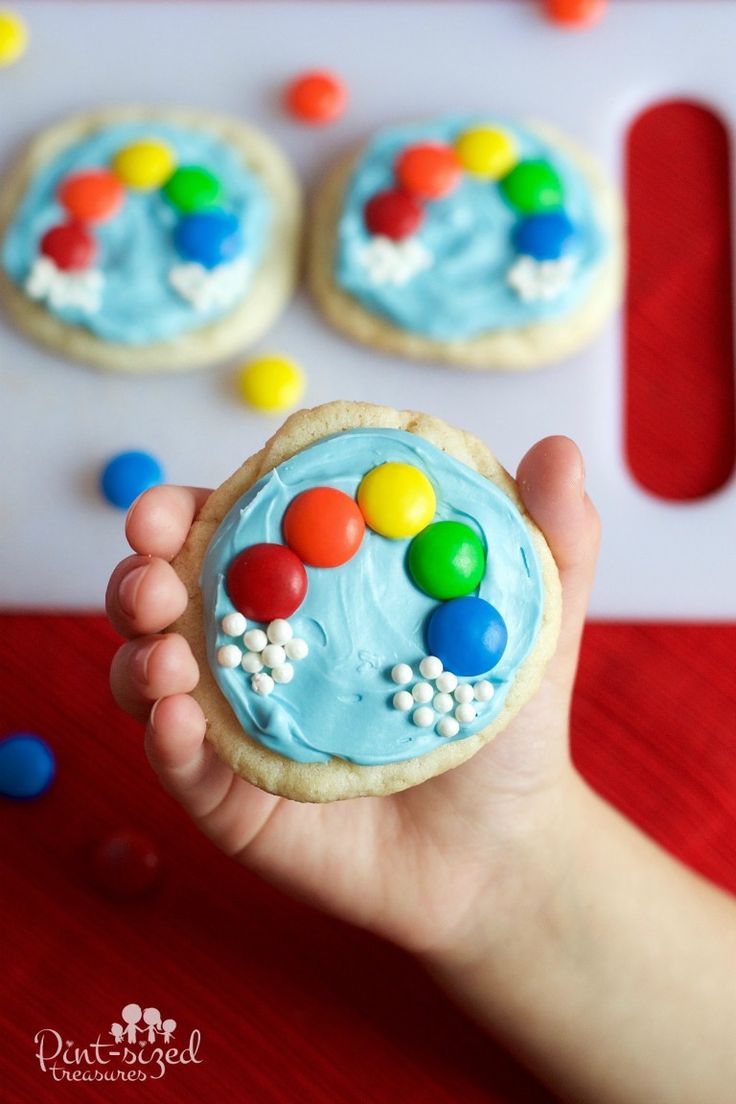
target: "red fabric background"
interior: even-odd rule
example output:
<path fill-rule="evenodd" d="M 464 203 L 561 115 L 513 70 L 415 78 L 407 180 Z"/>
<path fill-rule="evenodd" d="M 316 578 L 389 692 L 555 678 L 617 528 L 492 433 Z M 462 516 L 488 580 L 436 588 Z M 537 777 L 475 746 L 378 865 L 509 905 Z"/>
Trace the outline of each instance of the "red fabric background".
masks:
<path fill-rule="evenodd" d="M 552 1098 L 452 1007 L 402 953 L 283 898 L 217 853 L 158 788 L 145 763 L 138 726 L 113 709 L 105 674 L 118 640 L 100 617 L 4 617 L 0 621 L 0 733 L 21 729 L 43 733 L 57 750 L 59 774 L 55 787 L 39 801 L 20 805 L 0 799 L 3 989 L 0 1017 L 0 1094 L 5 1102 L 114 1100 L 295 1102 L 420 1101 L 424 1104 L 541 1102 Z M 586 631 L 573 716 L 575 760 L 595 787 L 677 855 L 726 887 L 736 890 L 736 764 L 734 744 L 736 626 L 593 624 Z M 732 413 L 713 426 L 730 395 L 729 302 L 707 257 L 724 264 L 725 205 L 723 188 L 697 213 L 697 232 L 681 240 L 678 204 L 668 209 L 650 183 L 652 168 L 631 163 L 632 261 L 629 352 L 636 348 L 636 375 L 628 383 L 633 422 L 628 448 L 632 469 L 666 494 L 687 498 L 721 483 L 733 460 Z M 202 1030 L 201 1065 L 173 1069 L 157 1084 L 97 1088 L 49 1082 L 35 1063 L 33 1035 L 47 1025 L 80 1044 L 106 1033 L 125 1003 L 152 1004 L 178 1021 L 179 1031 Z M 126 825 L 147 832 L 160 846 L 166 872 L 160 889 L 147 899 L 112 904 L 89 883 L 87 856 L 95 838 Z M 651 157 L 664 164 L 674 136 L 723 178 L 725 158 L 724 136 L 693 109 L 680 109 L 678 117 L 665 117 L 661 135 L 644 134 Z M 695 276 L 703 294 L 688 314 L 667 286 L 667 273 L 682 286 Z M 716 332 L 714 355 L 700 356 L 704 320 Z M 661 418 L 661 390 L 675 386 L 680 400 Z M 688 456 L 688 479 L 673 476 L 672 455 Z M 654 247 L 646 232 L 655 217 L 662 244 Z M 691 349 L 703 372 L 691 371 L 682 347 Z M 677 415 L 698 408 L 697 427 Z"/>

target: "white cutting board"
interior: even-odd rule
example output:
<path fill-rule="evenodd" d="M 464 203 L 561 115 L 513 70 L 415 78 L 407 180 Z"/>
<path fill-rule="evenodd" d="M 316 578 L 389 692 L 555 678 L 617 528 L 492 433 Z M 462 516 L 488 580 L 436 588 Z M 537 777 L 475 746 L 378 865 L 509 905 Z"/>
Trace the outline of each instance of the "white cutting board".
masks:
<path fill-rule="evenodd" d="M 701 0 L 614 0 L 601 26 L 575 34 L 546 25 L 533 2 L 332 2 L 70 3 L 53 1 L 14 4 L 30 24 L 31 48 L 19 64 L 0 72 L 0 166 L 38 128 L 84 106 L 135 100 L 190 103 L 233 113 L 264 127 L 291 156 L 309 186 L 332 156 L 377 126 L 401 119 L 463 109 L 546 117 L 583 141 L 618 175 L 626 126 L 644 105 L 673 95 L 694 97 L 717 108 L 730 126 L 736 112 L 736 3 Z M 261 345 L 297 356 L 309 373 L 308 404 L 341 397 L 426 409 L 480 435 L 512 470 L 527 447 L 543 434 L 566 433 L 578 440 L 586 455 L 589 487 L 603 515 L 604 541 L 592 612 L 598 617 L 736 619 L 736 484 L 694 504 L 667 504 L 642 492 L 627 473 L 622 454 L 620 337 L 616 320 L 586 352 L 557 367 L 523 376 L 479 375 L 408 363 L 354 346 L 328 330 L 302 293 Z M 232 365 L 189 375 L 140 378 L 107 377 L 41 352 L 0 321 L 0 608 L 100 609 L 108 570 L 125 551 L 121 514 L 101 501 L 95 488 L 99 467 L 113 452 L 136 447 L 154 451 L 164 462 L 169 480 L 216 486 L 271 433 L 275 423 L 242 407 L 231 393 Z M 346 76 L 352 98 L 349 114 L 335 126 L 318 131 L 295 126 L 278 108 L 278 92 L 286 78 L 314 65 L 332 67 Z"/>

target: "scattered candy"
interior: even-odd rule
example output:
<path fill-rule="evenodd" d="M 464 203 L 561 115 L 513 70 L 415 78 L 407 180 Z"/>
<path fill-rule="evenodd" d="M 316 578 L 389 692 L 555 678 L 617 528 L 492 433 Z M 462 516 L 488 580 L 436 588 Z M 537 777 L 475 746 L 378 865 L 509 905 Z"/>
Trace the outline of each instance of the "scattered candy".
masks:
<path fill-rule="evenodd" d="M 448 671 L 444 671 L 436 680 L 436 685 L 438 690 L 444 693 L 452 693 L 458 685 L 458 680 L 456 675 Z"/>
<path fill-rule="evenodd" d="M 282 684 L 287 684 L 292 681 L 294 674 L 294 667 L 289 662 L 286 662 L 272 669 L 271 675 L 275 683 Z"/>
<path fill-rule="evenodd" d="M 453 708 L 454 704 L 452 696 L 446 693 L 438 693 L 434 696 L 433 703 L 434 711 L 440 714 L 448 714 Z"/>
<path fill-rule="evenodd" d="M 275 668 L 283 665 L 286 661 L 286 654 L 285 650 L 281 645 L 275 644 L 268 644 L 260 653 L 261 660 L 264 666 L 268 668 Z"/>
<path fill-rule="evenodd" d="M 85 226 L 76 222 L 71 222 L 55 226 L 46 231 L 39 244 L 40 252 L 51 259 L 59 270 L 66 271 L 80 271 L 91 267 L 97 252 L 97 244 L 95 239 Z"/>
<path fill-rule="evenodd" d="M 244 642 L 249 651 L 261 653 L 268 643 L 268 638 L 266 632 L 261 629 L 248 630 L 244 637 Z"/>
<path fill-rule="evenodd" d="M 163 195 L 180 213 L 187 214 L 201 211 L 216 204 L 221 197 L 222 189 L 219 180 L 205 168 L 195 165 L 178 167 L 163 186 Z"/>
<path fill-rule="evenodd" d="M 245 633 L 247 626 L 247 622 L 241 613 L 235 612 L 224 616 L 221 623 L 222 632 L 226 635 L 236 637 L 241 636 Z"/>
<path fill-rule="evenodd" d="M 117 214 L 124 201 L 124 190 L 118 178 L 108 169 L 92 169 L 78 172 L 64 179 L 59 187 L 58 198 L 60 203 L 73 218 L 85 222 L 101 222 L 109 220 Z"/>
<path fill-rule="evenodd" d="M 394 666 L 391 671 L 391 677 L 394 682 L 400 685 L 408 684 L 413 679 L 413 672 L 411 667 L 405 663 L 399 663 Z"/>
<path fill-rule="evenodd" d="M 466 724 L 470 723 L 476 718 L 477 714 L 475 706 L 470 703 L 461 703 L 455 710 L 455 719 L 461 724 Z"/>
<path fill-rule="evenodd" d="M 439 722 L 437 726 L 437 731 L 440 736 L 444 738 L 453 738 L 459 733 L 459 724 L 456 718 L 444 716 Z"/>
<path fill-rule="evenodd" d="M 242 253 L 244 248 L 244 240 L 241 224 L 236 215 L 218 208 L 213 208 L 184 216 L 174 229 L 174 244 L 180 255 L 186 259 L 196 263 L 209 270 L 234 259 Z"/>
<path fill-rule="evenodd" d="M 555 261 L 537 261 L 529 255 L 520 255 L 506 274 L 506 280 L 524 302 L 552 301 L 565 292 L 577 267 L 577 257 L 572 254 L 568 254 Z"/>
<path fill-rule="evenodd" d="M 9 65 L 21 57 L 27 48 L 28 34 L 26 24 L 18 14 L 8 10 L 2 10 L 0 14 L 0 67 Z"/>
<path fill-rule="evenodd" d="M 486 127 L 477 127 L 462 133 L 455 143 L 455 149 L 461 165 L 465 171 L 482 178 L 496 180 L 507 174 L 518 161 L 518 152 L 515 140 L 509 133 L 498 128 Z"/>
<path fill-rule="evenodd" d="M 340 490 L 330 487 L 315 487 L 296 496 L 289 505 L 283 518 L 283 533 L 287 544 L 307 565 L 332 569 L 345 563 L 355 555 L 359 548 L 365 531 L 365 520 L 355 500 Z"/>
<path fill-rule="evenodd" d="M 299 401 L 305 389 L 305 378 L 301 369 L 292 359 L 279 355 L 264 355 L 249 361 L 240 371 L 238 377 L 238 388 L 243 399 L 251 406 L 258 410 L 270 413 L 282 412 L 296 405 Z"/>
<path fill-rule="evenodd" d="M 421 675 L 427 679 L 435 679 L 442 674 L 443 669 L 441 661 L 435 656 L 426 656 L 420 661 L 419 668 Z"/>
<path fill-rule="evenodd" d="M 253 690 L 260 695 L 267 696 L 273 692 L 275 683 L 273 678 L 270 675 L 260 672 L 252 675 L 251 684 Z"/>
<path fill-rule="evenodd" d="M 397 539 L 413 536 L 426 526 L 432 519 L 436 505 L 435 492 L 427 476 L 413 465 L 396 462 L 387 462 L 371 470 L 362 480 L 358 490 L 358 503 L 368 525 L 372 530 L 388 538 Z"/>
<path fill-rule="evenodd" d="M 574 226 L 564 211 L 559 210 L 529 216 L 516 224 L 513 234 L 513 244 L 519 254 L 528 255 L 539 261 L 557 260 L 561 257 L 574 234 Z"/>
<path fill-rule="evenodd" d="M 175 167 L 175 156 L 170 147 L 163 142 L 155 140 L 141 140 L 133 143 L 118 151 L 112 162 L 113 169 L 118 178 L 129 188 L 146 191 L 160 188 L 170 177 Z"/>
<path fill-rule="evenodd" d="M 149 838 L 139 832 L 131 830 L 121 830 L 111 834 L 98 842 L 92 854 L 92 875 L 99 889 L 115 898 L 133 898 L 144 895 L 156 885 L 160 877 L 161 863 L 159 852 Z"/>
<path fill-rule="evenodd" d="M 243 657 L 241 663 L 241 668 L 247 673 L 253 674 L 257 673 L 263 669 L 263 664 L 257 651 L 248 651 Z"/>
<path fill-rule="evenodd" d="M 419 727 L 430 727 L 434 722 L 434 713 L 432 709 L 425 705 L 423 705 L 416 709 L 412 718 L 415 725 Z"/>
<path fill-rule="evenodd" d="M 231 563 L 227 576 L 227 591 L 234 606 L 248 619 L 267 622 L 277 618 L 288 618 L 301 604 L 307 592 L 307 578 L 305 568 L 297 556 L 284 545 L 260 543 L 246 548 Z"/>
<path fill-rule="evenodd" d="M 309 647 L 306 641 L 300 638 L 295 637 L 285 643 L 285 651 L 288 658 L 297 661 L 304 659 L 308 655 Z"/>
<path fill-rule="evenodd" d="M 474 690 L 472 686 L 466 682 L 457 686 L 454 692 L 454 697 L 457 702 L 461 704 L 467 703 L 472 701 L 474 697 Z"/>
<path fill-rule="evenodd" d="M 488 671 L 498 663 L 505 649 L 507 641 L 507 631 L 505 623 L 499 611 L 485 600 L 475 596 L 466 596 L 445 602 L 436 608 L 429 620 L 427 632 L 428 650 L 442 660 L 444 667 L 461 676 L 474 676 Z"/>
<path fill-rule="evenodd" d="M 493 684 L 487 680 L 481 680 L 474 685 L 474 696 L 477 701 L 484 703 L 492 699 L 495 692 Z"/>
<path fill-rule="evenodd" d="M 0 740 L 0 795 L 17 799 L 27 799 L 41 796 L 50 786 L 55 776 L 55 757 L 48 743 L 40 737 L 31 733 L 13 733 Z"/>
<path fill-rule="evenodd" d="M 411 576 L 418 587 L 432 597 L 444 600 L 468 595 L 479 585 L 485 570 L 485 551 L 479 537 L 467 524 L 453 521 L 441 521 L 429 525 L 413 539 L 409 550 L 408 565 Z"/>
<path fill-rule="evenodd" d="M 544 0 L 544 9 L 550 21 L 569 27 L 583 28 L 591 26 L 601 20 L 606 10 L 607 0 Z"/>
<path fill-rule="evenodd" d="M 433 691 L 431 685 L 427 682 L 417 682 L 412 689 L 412 695 L 415 701 L 422 704 L 429 702 L 433 696 Z"/>
<path fill-rule="evenodd" d="M 393 697 L 393 704 L 396 709 L 407 713 L 414 705 L 414 699 L 409 691 L 402 690 L 396 692 Z"/>
<path fill-rule="evenodd" d="M 242 657 L 242 653 L 240 648 L 233 644 L 222 645 L 218 650 L 216 657 L 219 665 L 225 668 L 234 668 L 240 665 Z"/>
<path fill-rule="evenodd" d="M 316 70 L 301 74 L 287 85 L 284 98 L 286 107 L 293 117 L 304 123 L 322 125 L 332 123 L 344 113 L 347 105 L 347 88 L 339 76 L 327 70 Z"/>
<path fill-rule="evenodd" d="M 164 477 L 163 470 L 158 460 L 151 454 L 141 451 L 127 451 L 118 454 L 109 460 L 101 473 L 100 486 L 103 496 L 113 505 L 122 509 L 128 509 L 139 495 L 150 488 L 162 484 Z"/>
<path fill-rule="evenodd" d="M 500 182 L 500 189 L 509 203 L 519 211 L 525 214 L 530 214 L 561 207 L 564 198 L 562 184 L 558 175 L 551 165 L 546 160 L 526 160 L 518 163 Z"/>
<path fill-rule="evenodd" d="M 366 227 L 371 234 L 383 236 L 395 241 L 399 241 L 413 234 L 420 226 L 423 216 L 423 209 L 415 197 L 399 189 L 392 189 L 376 193 L 367 203 L 364 210 L 364 218 Z"/>
<path fill-rule="evenodd" d="M 277 618 L 270 623 L 267 627 L 266 634 L 269 642 L 279 645 L 284 645 L 293 638 L 293 631 L 292 627 L 288 621 L 282 618 Z"/>
<path fill-rule="evenodd" d="M 435 199 L 447 196 L 457 187 L 461 180 L 462 168 L 456 153 L 450 146 L 430 142 L 407 147 L 399 156 L 396 166 L 396 176 L 402 187 L 412 194 L 428 199 Z"/>

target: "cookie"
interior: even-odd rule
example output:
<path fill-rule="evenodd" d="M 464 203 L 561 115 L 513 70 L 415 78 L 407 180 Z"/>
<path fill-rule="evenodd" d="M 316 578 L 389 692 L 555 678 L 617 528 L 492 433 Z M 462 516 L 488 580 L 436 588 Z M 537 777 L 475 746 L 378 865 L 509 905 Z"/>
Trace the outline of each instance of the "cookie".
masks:
<path fill-rule="evenodd" d="M 500 121 L 484 116 L 453 116 L 380 130 L 363 148 L 346 156 L 329 171 L 316 195 L 309 226 L 308 281 L 315 300 L 329 323 L 349 337 L 385 352 L 472 369 L 526 370 L 567 357 L 592 339 L 620 299 L 623 269 L 622 211 L 617 191 L 587 151 L 546 124 Z"/>
<path fill-rule="evenodd" d="M 136 372 L 183 369 L 206 365 L 234 354 L 260 337 L 285 307 L 297 278 L 301 207 L 300 189 L 288 162 L 267 137 L 240 121 L 197 109 L 133 106 L 89 111 L 61 121 L 36 136 L 3 178 L 0 194 L 0 296 L 13 322 L 30 337 L 66 356 L 106 370 Z"/>
<path fill-rule="evenodd" d="M 187 637 L 199 665 L 200 679 L 194 694 L 207 716 L 207 738 L 236 773 L 269 792 L 302 801 L 320 802 L 400 791 L 466 761 L 508 724 L 537 689 L 558 637 L 561 607 L 558 572 L 547 543 L 523 507 L 514 481 L 478 439 L 428 415 L 362 403 L 336 402 L 292 415 L 280 430 L 208 499 L 174 565 L 190 596 L 187 611 L 171 628 Z"/>

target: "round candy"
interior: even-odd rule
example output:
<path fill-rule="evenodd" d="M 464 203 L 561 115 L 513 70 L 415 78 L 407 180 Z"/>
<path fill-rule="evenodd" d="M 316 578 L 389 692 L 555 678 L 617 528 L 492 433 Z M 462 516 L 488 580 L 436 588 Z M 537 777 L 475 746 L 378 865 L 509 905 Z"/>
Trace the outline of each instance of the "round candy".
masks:
<path fill-rule="evenodd" d="M 356 554 L 363 538 L 365 527 L 365 521 L 355 500 L 340 490 L 330 487 L 316 487 L 299 494 L 289 505 L 283 518 L 283 532 L 286 543 L 306 564 L 316 567 L 331 568 L 344 564 Z"/>
<path fill-rule="evenodd" d="M 299 75 L 287 85 L 285 92 L 285 105 L 292 116 L 302 122 L 310 124 L 328 124 L 334 121 L 344 113 L 347 103 L 347 90 L 343 81 L 335 74 L 327 70 L 315 70 Z"/>
<path fill-rule="evenodd" d="M 429 682 L 417 682 L 412 689 L 412 695 L 415 701 L 422 704 L 427 703 L 433 699 L 433 690 Z"/>
<path fill-rule="evenodd" d="M 97 244 L 95 238 L 83 224 L 76 222 L 71 222 L 55 226 L 46 231 L 40 242 L 40 250 L 43 255 L 49 257 L 59 269 L 66 271 L 81 271 L 91 266 L 97 253 Z"/>
<path fill-rule="evenodd" d="M 259 653 L 267 646 L 268 642 L 267 633 L 260 629 L 251 629 L 244 636 L 244 642 L 247 648 L 253 652 Z"/>
<path fill-rule="evenodd" d="M 503 618 L 497 609 L 484 599 L 474 596 L 466 596 L 447 601 L 436 608 L 429 619 L 427 630 L 427 642 L 430 651 L 441 659 L 445 668 L 460 676 L 475 676 L 488 671 L 498 663 L 505 649 L 507 641 L 507 630 Z"/>
<path fill-rule="evenodd" d="M 559 176 L 549 162 L 540 159 L 520 161 L 500 182 L 500 188 L 508 202 L 519 211 L 526 214 L 531 214 L 541 211 L 559 208 L 563 202 L 563 188 Z"/>
<path fill-rule="evenodd" d="M 459 723 L 453 717 L 443 716 L 437 726 L 437 731 L 440 736 L 446 738 L 453 738 L 459 733 Z"/>
<path fill-rule="evenodd" d="M 140 140 L 120 149 L 112 160 L 113 170 L 123 184 L 132 189 L 148 191 L 159 188 L 170 178 L 175 166 L 175 155 L 169 146 L 163 142 L 155 140 Z"/>
<path fill-rule="evenodd" d="M 441 675 L 443 670 L 441 661 L 436 656 L 426 656 L 420 662 L 419 666 L 420 674 L 427 679 L 435 679 Z"/>
<path fill-rule="evenodd" d="M 394 682 L 400 685 L 404 685 L 408 683 L 412 680 L 413 676 L 412 668 L 407 663 L 398 663 L 391 669 L 391 677 Z"/>
<path fill-rule="evenodd" d="M 98 888 L 110 896 L 118 898 L 134 898 L 145 894 L 155 886 L 160 877 L 161 865 L 159 852 L 149 838 L 136 831 L 123 829 L 107 836 L 97 843 L 92 854 L 92 874 Z"/>
<path fill-rule="evenodd" d="M 85 222 L 100 222 L 108 220 L 115 216 L 122 206 L 124 199 L 124 189 L 115 174 L 106 169 L 91 169 L 78 172 L 65 178 L 59 187 L 58 196 L 59 202 L 73 218 Z"/>
<path fill-rule="evenodd" d="M 453 521 L 440 521 L 430 525 L 415 537 L 410 546 L 408 560 L 409 571 L 417 586 L 432 597 L 444 600 L 470 594 L 479 584 L 485 571 L 485 550 L 479 537 L 467 524 Z"/>
<path fill-rule="evenodd" d="M 275 644 L 284 645 L 293 638 L 293 630 L 289 622 L 284 619 L 275 619 L 267 626 L 267 637 L 270 642 Z"/>
<path fill-rule="evenodd" d="M 455 143 L 455 151 L 464 170 L 479 178 L 496 180 L 507 174 L 518 161 L 518 151 L 515 140 L 507 131 L 491 127 L 477 127 L 462 133 Z"/>
<path fill-rule="evenodd" d="M 14 733 L 0 740 L 0 795 L 17 799 L 26 799 L 38 797 L 50 787 L 55 774 L 55 757 L 48 743 L 39 736 L 29 733 Z"/>
<path fill-rule="evenodd" d="M 216 658 L 219 666 L 231 669 L 240 665 L 242 658 L 242 652 L 240 648 L 233 644 L 227 644 L 221 646 L 217 651 Z"/>
<path fill-rule="evenodd" d="M 252 689 L 261 696 L 268 696 L 273 692 L 275 683 L 273 678 L 269 675 L 262 672 L 258 672 L 252 676 L 251 681 Z"/>
<path fill-rule="evenodd" d="M 275 644 L 268 644 L 259 655 L 264 667 L 275 668 L 282 666 L 286 661 L 286 654 L 284 649 L 281 645 Z"/>
<path fill-rule="evenodd" d="M 179 166 L 164 184 L 163 193 L 167 200 L 179 211 L 186 214 L 196 212 L 212 206 L 221 198 L 221 186 L 219 180 L 205 168 L 197 165 Z"/>
<path fill-rule="evenodd" d="M 380 535 L 393 539 L 399 539 L 413 536 L 427 525 L 434 515 L 436 504 L 435 492 L 427 476 L 415 466 L 398 462 L 387 462 L 373 469 L 365 475 L 358 489 L 358 504 L 369 527 Z"/>
<path fill-rule="evenodd" d="M 459 184 L 462 171 L 460 161 L 452 147 L 439 143 L 425 143 L 407 147 L 399 157 L 396 166 L 397 179 L 404 189 L 411 193 L 427 199 L 437 199 L 450 194 Z"/>
<path fill-rule="evenodd" d="M 574 234 L 574 226 L 564 211 L 558 210 L 529 216 L 517 223 L 513 233 L 513 244 L 519 254 L 528 255 L 539 261 L 556 260 L 561 257 Z"/>
<path fill-rule="evenodd" d="M 236 612 L 223 616 L 221 624 L 222 632 L 226 635 L 234 637 L 241 636 L 245 633 L 247 626 L 246 620 L 241 614 Z"/>
<path fill-rule="evenodd" d="M 24 52 L 27 46 L 28 36 L 26 25 L 19 15 L 11 11 L 3 10 L 0 14 L 0 66 L 9 65 L 18 59 Z"/>
<path fill-rule="evenodd" d="M 248 673 L 253 674 L 260 672 L 264 667 L 259 655 L 255 652 L 247 652 L 241 661 L 241 666 L 244 671 Z"/>
<path fill-rule="evenodd" d="M 308 655 L 309 647 L 306 641 L 300 638 L 295 637 L 285 643 L 284 647 L 286 654 L 289 659 L 298 661 L 304 659 Z"/>
<path fill-rule="evenodd" d="M 198 263 L 207 269 L 212 269 L 237 257 L 244 250 L 244 240 L 241 224 L 236 215 L 218 208 L 211 209 L 194 213 L 183 217 L 176 227 L 174 233 L 174 241 L 177 251 L 187 260 Z"/>
<path fill-rule="evenodd" d="M 364 210 L 365 225 L 371 234 L 384 236 L 396 241 L 404 239 L 414 233 L 421 224 L 423 213 L 422 207 L 416 198 L 398 188 L 376 193 L 367 203 Z"/>
<path fill-rule="evenodd" d="M 413 715 L 414 724 L 420 727 L 430 727 L 434 722 L 435 715 L 431 707 L 424 705 L 416 709 Z"/>
<path fill-rule="evenodd" d="M 412 709 L 415 703 L 411 693 L 405 690 L 400 690 L 395 693 L 392 700 L 394 708 L 403 712 L 407 712 Z"/>
<path fill-rule="evenodd" d="M 142 451 L 126 451 L 118 454 L 109 460 L 101 473 L 100 486 L 104 497 L 113 505 L 122 509 L 128 509 L 139 495 L 146 490 L 163 482 L 163 470 L 158 460 L 152 455 Z"/>
<path fill-rule="evenodd" d="M 603 17 L 606 9 L 607 0 L 544 0 L 545 12 L 550 20 L 564 26 L 581 28 L 595 24 Z"/>
<path fill-rule="evenodd" d="M 258 621 L 269 622 L 276 618 L 289 618 L 301 604 L 307 592 L 307 578 L 304 566 L 295 554 L 284 545 L 262 543 L 249 546 L 232 561 L 227 574 L 227 591 L 235 607 L 247 618 Z"/>
<path fill-rule="evenodd" d="M 264 355 L 255 358 L 246 363 L 238 374 L 237 381 L 238 389 L 244 401 L 257 410 L 268 413 L 277 413 L 289 409 L 298 403 L 305 389 L 305 377 L 300 367 L 290 358 L 279 355 Z"/>

